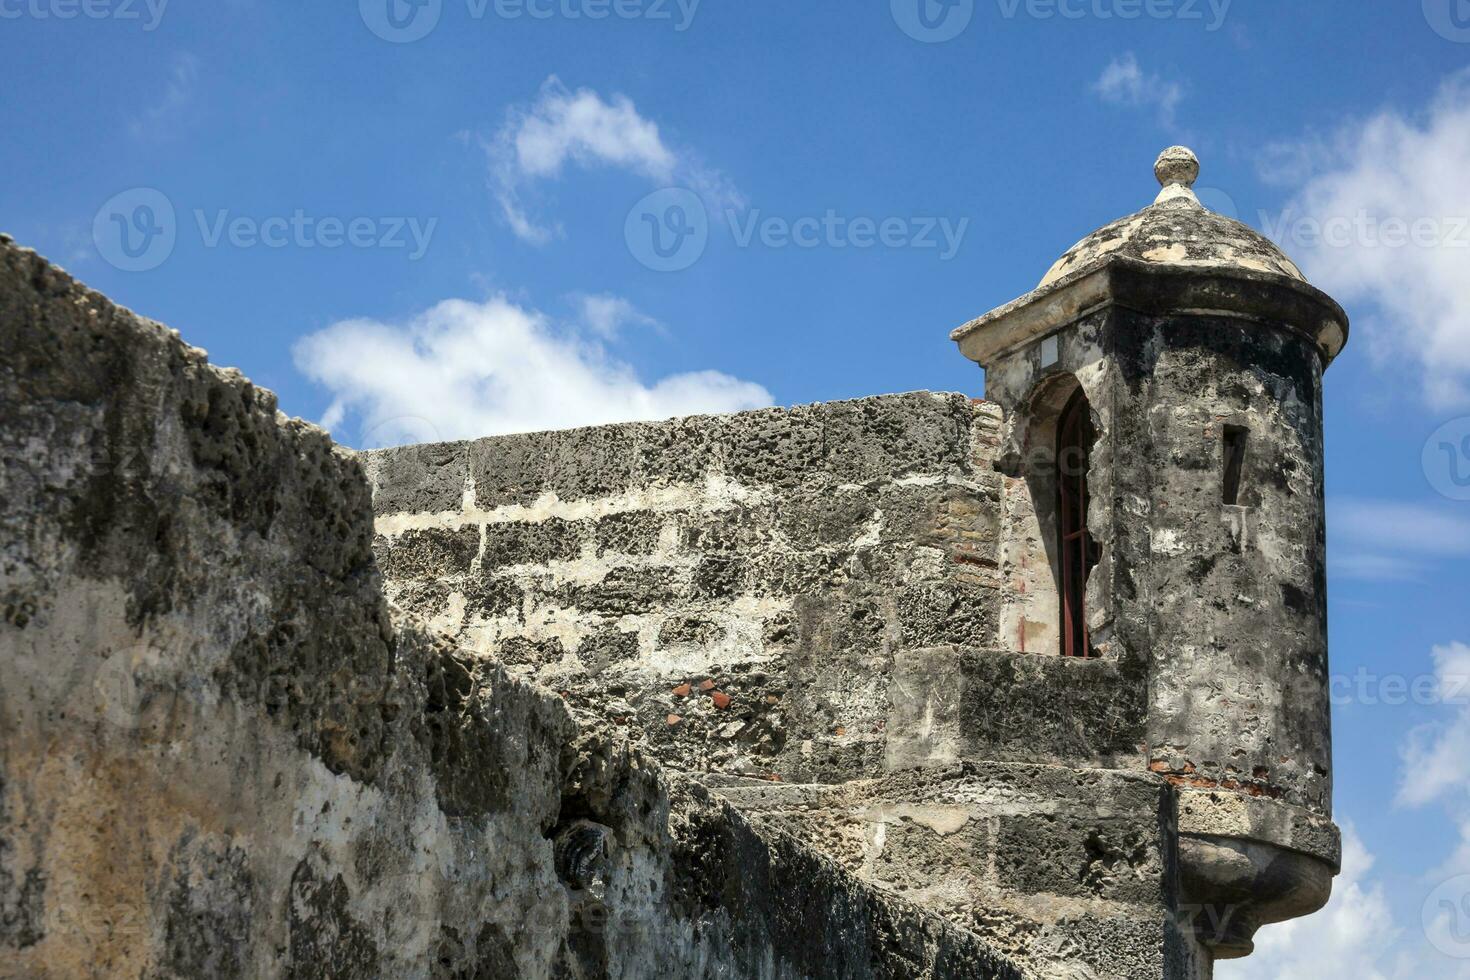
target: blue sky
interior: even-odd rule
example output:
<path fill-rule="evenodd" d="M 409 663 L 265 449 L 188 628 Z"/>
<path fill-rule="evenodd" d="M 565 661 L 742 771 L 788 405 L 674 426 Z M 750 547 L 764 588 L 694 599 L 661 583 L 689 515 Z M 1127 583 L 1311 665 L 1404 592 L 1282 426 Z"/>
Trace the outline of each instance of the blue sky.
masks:
<path fill-rule="evenodd" d="M 1327 379 L 1338 819 L 1349 829 L 1349 864 L 1326 914 L 1265 933 L 1256 958 L 1220 967 L 1220 977 L 1470 977 L 1470 923 L 1470 766 L 1470 709 L 1457 694 L 1470 667 L 1470 488 L 1470 228 L 1470 1 L 924 0 L 741 0 L 427 0 L 422 8 L 388 0 L 1 0 L 0 228 L 279 394 L 285 411 L 327 423 L 344 443 L 360 445 L 923 389 L 983 392 L 982 376 L 946 339 L 949 329 L 1032 288 L 1060 252 L 1091 230 L 1153 200 L 1153 158 L 1166 144 L 1189 143 L 1202 157 L 1201 198 L 1268 232 L 1353 314 L 1356 335 Z"/>

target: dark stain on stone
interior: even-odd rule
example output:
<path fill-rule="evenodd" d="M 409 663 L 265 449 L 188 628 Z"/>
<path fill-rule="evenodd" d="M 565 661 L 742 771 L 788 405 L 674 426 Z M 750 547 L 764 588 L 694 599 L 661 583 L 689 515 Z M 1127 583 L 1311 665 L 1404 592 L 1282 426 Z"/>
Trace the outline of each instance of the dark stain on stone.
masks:
<path fill-rule="evenodd" d="M 161 976 L 181 978 L 207 977 L 228 980 L 249 976 L 253 881 L 245 852 L 238 847 L 214 845 L 187 833 L 172 852 L 173 875 L 167 898 L 164 925 L 164 952 Z"/>
<path fill-rule="evenodd" d="M 314 869 L 312 856 L 300 860 L 293 872 L 285 912 L 289 925 L 289 976 L 294 980 L 344 980 L 382 975 L 379 968 L 380 954 L 367 928 L 353 918 L 348 910 L 350 895 L 340 873 L 327 877 Z"/>

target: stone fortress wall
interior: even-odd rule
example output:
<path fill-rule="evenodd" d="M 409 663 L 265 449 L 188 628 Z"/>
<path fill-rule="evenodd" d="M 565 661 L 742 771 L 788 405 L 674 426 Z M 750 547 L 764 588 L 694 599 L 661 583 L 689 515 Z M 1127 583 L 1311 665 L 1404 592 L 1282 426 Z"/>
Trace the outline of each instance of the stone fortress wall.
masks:
<path fill-rule="evenodd" d="M 953 394 L 918 393 L 733 415 L 523 435 L 367 453 L 363 461 L 374 486 L 379 558 L 391 597 L 474 650 L 492 654 L 516 671 L 565 694 L 575 711 L 626 729 L 670 764 L 695 773 L 832 784 L 911 767 L 975 759 L 1142 767 L 1142 691 L 1122 682 L 1115 662 L 1026 655 L 999 631 L 1008 579 L 999 553 L 1009 481 L 993 468 L 1001 416 L 995 405 Z"/>
<path fill-rule="evenodd" d="M 0 977 L 641 978 L 947 978 L 1017 980 L 1028 974 L 983 940 L 859 879 L 786 833 L 757 827 L 690 780 L 667 772 L 614 729 L 578 724 L 558 695 L 520 679 L 387 604 L 374 554 L 370 488 L 358 459 L 311 425 L 279 415 L 274 397 L 235 372 L 214 367 L 170 330 L 120 308 L 0 236 Z"/>

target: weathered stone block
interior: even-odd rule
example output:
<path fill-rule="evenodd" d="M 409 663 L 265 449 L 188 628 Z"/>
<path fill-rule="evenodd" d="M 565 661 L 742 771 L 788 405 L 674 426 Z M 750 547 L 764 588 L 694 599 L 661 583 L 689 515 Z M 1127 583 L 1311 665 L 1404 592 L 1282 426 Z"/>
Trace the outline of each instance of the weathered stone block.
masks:
<path fill-rule="evenodd" d="M 526 592 L 521 585 L 509 578 L 492 574 L 485 574 L 462 583 L 466 602 L 466 609 L 469 614 L 489 618 L 510 617 L 520 619 Z"/>
<path fill-rule="evenodd" d="M 599 558 L 610 553 L 632 555 L 648 555 L 657 550 L 666 519 L 663 514 L 641 511 L 631 511 L 626 513 L 614 514 L 597 520 L 592 530 L 592 536 L 596 543 L 596 550 Z"/>
<path fill-rule="evenodd" d="M 794 487 L 818 472 L 823 458 L 823 430 L 819 409 L 804 407 L 788 410 L 771 410 L 749 413 L 739 418 L 739 423 L 726 426 L 729 447 L 726 465 L 731 477 L 743 484 Z"/>
<path fill-rule="evenodd" d="M 364 466 L 373 488 L 374 512 L 379 515 L 392 514 L 438 513 L 458 509 L 461 505 L 469 469 L 468 443 L 453 442 L 403 447 L 393 450 L 363 455 Z"/>
<path fill-rule="evenodd" d="M 697 598 L 729 600 L 744 590 L 749 574 L 749 567 L 745 558 L 709 557 L 702 560 L 695 570 L 693 580 L 694 594 Z"/>
<path fill-rule="evenodd" d="M 960 726 L 969 744 L 967 751 L 989 758 L 1078 760 L 1099 759 L 1111 762 L 1137 758 L 1144 742 L 1145 687 L 1117 662 L 1099 659 L 1083 660 L 1050 654 L 1023 654 L 965 651 L 962 660 L 964 687 L 960 709 Z"/>
<path fill-rule="evenodd" d="M 972 410 L 964 396 L 917 393 L 834 403 L 823 406 L 825 451 L 822 470 L 838 482 L 862 483 L 871 480 L 889 480 L 912 474 L 962 473 L 970 468 L 969 438 Z"/>
<path fill-rule="evenodd" d="M 519 434 L 472 442 L 466 447 L 476 504 L 485 510 L 509 504 L 529 505 L 542 495 L 546 487 L 548 466 L 546 450 L 546 435 Z"/>
<path fill-rule="evenodd" d="M 576 653 L 591 676 L 596 677 L 615 665 L 625 664 L 635 659 L 639 652 L 639 639 L 637 634 L 615 630 L 603 630 L 589 636 L 579 644 Z"/>
<path fill-rule="evenodd" d="M 750 561 L 750 589 L 758 595 L 789 598 L 801 595 L 809 595 L 837 588 L 849 581 L 849 553 L 840 551 L 818 551 L 814 552 L 776 552 L 756 557 Z"/>
<path fill-rule="evenodd" d="M 647 613 L 662 609 L 674 601 L 681 590 L 673 569 L 654 566 L 614 568 L 598 583 L 587 585 L 566 585 L 557 590 L 554 600 L 562 606 L 612 616 Z"/>
<path fill-rule="evenodd" d="M 863 493 L 837 491 L 795 496 L 779 506 L 777 513 L 778 525 L 791 547 L 801 549 L 838 545 L 851 545 L 868 531 L 867 524 L 877 511 L 874 502 Z"/>
<path fill-rule="evenodd" d="M 484 549 L 481 564 L 486 570 L 513 565 L 544 565 L 549 562 L 570 560 L 580 553 L 583 528 L 575 523 L 555 518 L 539 522 L 491 522 L 484 526 Z"/>
<path fill-rule="evenodd" d="M 667 620 L 659 630 L 659 643 L 664 646 L 683 644 L 691 644 L 699 646 L 707 646 L 716 642 L 726 635 L 725 627 L 709 619 L 701 617 L 678 617 Z"/>
<path fill-rule="evenodd" d="M 993 645 L 996 639 L 997 621 L 995 591 L 967 584 L 952 583 L 915 585 L 902 589 L 897 596 L 897 612 L 901 641 L 905 646 L 915 648 L 951 645 L 984 647 Z"/>
<path fill-rule="evenodd" d="M 408 531 L 392 539 L 378 539 L 379 565 L 388 578 L 404 581 L 427 580 L 467 575 L 480 548 L 480 530 L 477 526 L 456 529 L 434 528 Z"/>
<path fill-rule="evenodd" d="M 534 638 L 522 636 L 513 636 L 502 639 L 496 651 L 498 660 L 506 665 L 515 666 L 528 666 L 537 668 L 560 660 L 564 654 L 563 643 L 557 638 Z"/>

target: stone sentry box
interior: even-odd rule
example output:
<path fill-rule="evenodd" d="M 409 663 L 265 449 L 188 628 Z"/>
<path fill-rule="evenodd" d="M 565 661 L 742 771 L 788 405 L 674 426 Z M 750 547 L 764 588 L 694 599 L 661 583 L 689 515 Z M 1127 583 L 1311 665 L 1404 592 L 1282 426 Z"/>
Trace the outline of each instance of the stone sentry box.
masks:
<path fill-rule="evenodd" d="M 1180 789 L 1180 874 L 1187 898 L 1239 906 L 1228 934 L 1208 938 L 1216 957 L 1245 955 L 1257 925 L 1305 914 L 1325 903 L 1337 860 L 1332 826 L 1323 485 L 1322 374 L 1346 342 L 1347 317 L 1272 244 L 1245 226 L 1203 209 L 1190 189 L 1200 168 L 1192 153 L 1176 146 L 1161 155 L 1155 170 L 1163 189 L 1155 205 L 1086 237 L 1054 266 L 1037 290 L 954 331 L 962 352 L 987 369 L 987 393 L 1005 412 L 998 466 L 1027 487 L 1036 517 L 1022 521 L 1003 546 L 1008 561 L 1033 587 L 1010 595 L 1003 628 L 1024 631 L 1056 601 L 1049 555 L 1047 449 L 1057 406 L 1080 386 L 1087 398 L 1097 439 L 1091 455 L 1089 529 L 1098 543 L 1099 560 L 1086 589 L 1087 620 L 1096 646 L 1128 675 L 1147 681 L 1148 768 Z"/>

